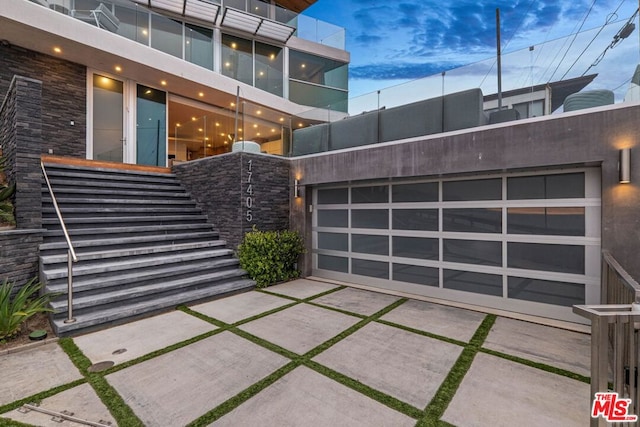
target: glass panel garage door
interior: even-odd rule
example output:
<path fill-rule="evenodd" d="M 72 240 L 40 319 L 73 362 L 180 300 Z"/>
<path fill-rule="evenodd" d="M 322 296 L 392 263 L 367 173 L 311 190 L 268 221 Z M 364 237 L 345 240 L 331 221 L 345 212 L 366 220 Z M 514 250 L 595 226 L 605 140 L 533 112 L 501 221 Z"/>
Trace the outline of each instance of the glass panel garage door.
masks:
<path fill-rule="evenodd" d="M 313 272 L 316 276 L 523 313 L 574 321 L 584 321 L 571 313 L 573 304 L 593 304 L 599 302 L 600 264 L 600 168 L 587 168 L 538 173 L 509 174 L 470 179 L 393 181 L 314 188 L 313 241 Z"/>

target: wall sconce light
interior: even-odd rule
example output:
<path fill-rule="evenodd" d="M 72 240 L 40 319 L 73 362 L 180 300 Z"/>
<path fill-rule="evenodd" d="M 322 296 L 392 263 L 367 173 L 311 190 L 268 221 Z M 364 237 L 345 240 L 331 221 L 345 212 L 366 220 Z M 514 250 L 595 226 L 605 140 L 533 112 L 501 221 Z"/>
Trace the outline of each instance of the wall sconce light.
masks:
<path fill-rule="evenodd" d="M 619 183 L 630 183 L 630 148 L 620 149 L 619 156 Z"/>
<path fill-rule="evenodd" d="M 300 183 L 298 179 L 295 179 L 294 182 L 294 196 L 295 198 L 299 198 L 300 196 Z"/>

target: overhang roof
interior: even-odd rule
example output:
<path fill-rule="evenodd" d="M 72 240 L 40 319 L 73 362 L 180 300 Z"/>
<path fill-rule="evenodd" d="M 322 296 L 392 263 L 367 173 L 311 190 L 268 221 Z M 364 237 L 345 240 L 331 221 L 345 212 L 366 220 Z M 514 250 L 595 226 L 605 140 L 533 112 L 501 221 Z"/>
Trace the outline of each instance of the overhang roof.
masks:
<path fill-rule="evenodd" d="M 305 10 L 318 0 L 276 0 L 276 3 L 281 6 L 292 11 L 299 13 Z"/>

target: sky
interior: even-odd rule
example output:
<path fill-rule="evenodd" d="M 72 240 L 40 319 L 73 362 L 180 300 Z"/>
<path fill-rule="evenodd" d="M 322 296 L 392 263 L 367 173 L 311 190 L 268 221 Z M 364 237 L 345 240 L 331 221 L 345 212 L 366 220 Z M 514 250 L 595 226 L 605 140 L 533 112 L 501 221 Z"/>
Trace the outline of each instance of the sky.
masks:
<path fill-rule="evenodd" d="M 502 61 L 502 89 L 506 90 L 597 73 L 599 77 L 586 89 L 610 89 L 615 91 L 617 101 L 622 100 L 640 57 L 639 32 L 637 28 L 626 38 L 617 38 L 619 42 L 610 48 L 615 37 L 633 15 L 638 7 L 638 0 L 463 0 L 452 1 L 430 0 L 317 0 L 304 14 L 346 29 L 346 48 L 351 54 L 349 81 L 350 99 L 356 105 L 358 99 L 364 103 L 392 106 L 479 86 L 485 94 L 497 93 L 496 41 L 496 8 L 500 9 Z M 603 57 L 596 66 L 592 66 L 603 53 Z M 637 15 L 633 22 L 639 27 Z"/>

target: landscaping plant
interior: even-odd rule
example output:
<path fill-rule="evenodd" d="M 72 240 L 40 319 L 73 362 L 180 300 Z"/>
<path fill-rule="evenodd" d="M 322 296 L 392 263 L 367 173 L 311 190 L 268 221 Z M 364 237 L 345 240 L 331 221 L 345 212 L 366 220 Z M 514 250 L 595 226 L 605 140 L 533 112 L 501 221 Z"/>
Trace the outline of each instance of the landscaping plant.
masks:
<path fill-rule="evenodd" d="M 265 287 L 269 285 L 299 277 L 299 272 L 296 267 L 298 258 L 304 251 L 303 241 L 298 232 L 294 231 L 260 231 L 254 226 L 251 232 L 246 233 L 243 241 L 238 248 L 238 254 L 240 265 L 256 283 L 258 287 Z"/>
<path fill-rule="evenodd" d="M 14 284 L 5 279 L 0 287 L 0 340 L 10 338 L 19 332 L 21 325 L 28 319 L 37 313 L 46 312 L 52 312 L 53 310 L 47 307 L 52 298 L 57 296 L 51 293 L 39 295 L 42 284 L 34 278 L 29 281 L 12 296 Z"/>
<path fill-rule="evenodd" d="M 5 158 L 0 156 L 0 225 L 15 225 L 14 210 L 13 204 L 11 199 L 15 191 L 15 184 L 8 186 L 4 183 L 4 177 L 2 173 L 6 161 Z"/>

